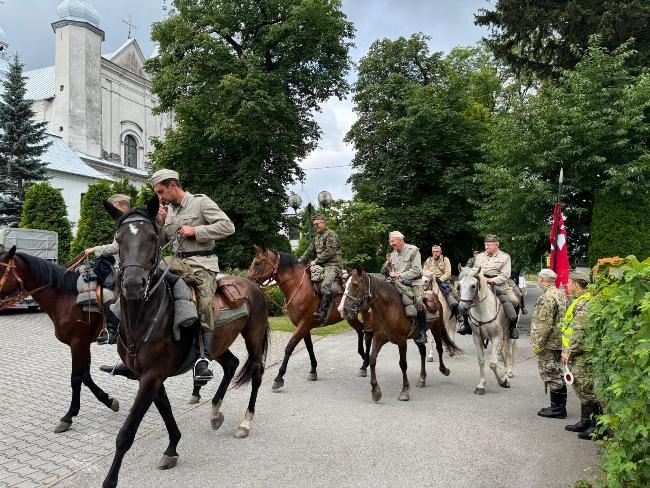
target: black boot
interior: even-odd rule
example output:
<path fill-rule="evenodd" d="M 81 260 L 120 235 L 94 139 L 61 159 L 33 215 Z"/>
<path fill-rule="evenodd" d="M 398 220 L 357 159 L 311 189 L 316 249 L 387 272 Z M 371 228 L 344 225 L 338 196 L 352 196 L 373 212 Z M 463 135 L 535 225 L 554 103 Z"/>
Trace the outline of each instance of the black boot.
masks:
<path fill-rule="evenodd" d="M 132 379 L 137 379 L 133 372 L 121 361 L 114 365 L 100 365 L 99 370 L 116 376 L 123 376 Z"/>
<path fill-rule="evenodd" d="M 567 418 L 566 410 L 567 392 L 566 385 L 563 385 L 562 389 L 558 391 L 551 390 L 550 393 L 551 403 L 551 407 L 548 409 L 543 409 L 538 412 L 538 415 L 543 417 L 550 418 Z"/>
<path fill-rule="evenodd" d="M 510 339 L 518 339 L 519 337 L 519 333 L 516 327 L 518 319 L 514 319 L 509 321 L 509 335 Z"/>
<path fill-rule="evenodd" d="M 570 424 L 565 426 L 565 430 L 573 432 L 582 432 L 586 430 L 590 425 L 590 421 L 591 409 L 589 404 L 581 403 L 581 420 L 574 424 Z"/>
<path fill-rule="evenodd" d="M 472 331 L 471 327 L 469 323 L 468 316 L 463 316 L 463 320 L 461 326 L 458 330 L 458 333 L 462 335 L 471 335 Z"/>
<path fill-rule="evenodd" d="M 589 424 L 587 428 L 577 434 L 580 439 L 591 440 L 595 440 L 601 437 L 595 436 L 594 433 L 596 429 L 597 420 L 596 416 L 602 414 L 599 403 L 594 402 L 588 404 L 589 412 Z"/>
<path fill-rule="evenodd" d="M 97 344 L 100 345 L 111 344 L 115 344 L 118 334 L 119 320 L 111 310 L 110 310 L 108 305 L 104 307 L 106 322 L 106 328 L 101 331 L 97 339 Z"/>
<path fill-rule="evenodd" d="M 194 381 L 209 381 L 214 377 L 210 366 L 211 364 L 210 360 L 211 360 L 213 340 L 213 331 L 201 331 L 203 342 L 203 356 L 197 360 L 194 366 Z"/>
<path fill-rule="evenodd" d="M 425 309 L 424 311 L 417 311 L 417 323 L 418 327 L 419 335 L 415 340 L 416 343 L 425 344 L 427 343 L 427 337 L 426 332 L 427 328 L 426 321 L 426 315 L 427 313 Z"/>
<path fill-rule="evenodd" d="M 321 324 L 325 324 L 329 310 L 332 298 L 332 293 L 323 293 L 318 311 L 313 314 L 314 319 L 315 319 Z"/>

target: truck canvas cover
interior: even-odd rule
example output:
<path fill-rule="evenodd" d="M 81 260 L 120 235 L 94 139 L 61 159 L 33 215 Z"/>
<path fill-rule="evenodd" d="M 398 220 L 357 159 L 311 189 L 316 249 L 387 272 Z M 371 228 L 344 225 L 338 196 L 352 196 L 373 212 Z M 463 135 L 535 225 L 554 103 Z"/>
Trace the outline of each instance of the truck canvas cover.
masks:
<path fill-rule="evenodd" d="M 8 249 L 15 245 L 18 251 L 51 261 L 56 263 L 58 252 L 58 233 L 51 231 L 32 229 L 10 228 L 0 229 L 0 245 Z"/>

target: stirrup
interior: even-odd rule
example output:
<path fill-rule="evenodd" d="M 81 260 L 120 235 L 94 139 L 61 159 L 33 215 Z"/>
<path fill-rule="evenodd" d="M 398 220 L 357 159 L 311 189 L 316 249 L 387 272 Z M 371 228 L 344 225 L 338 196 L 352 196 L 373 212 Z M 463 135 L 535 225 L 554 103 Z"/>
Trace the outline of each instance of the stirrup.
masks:
<path fill-rule="evenodd" d="M 204 357 L 197 359 L 194 365 L 193 370 L 194 381 L 210 381 L 213 377 L 211 365 L 211 361 Z M 197 375 L 197 368 L 201 363 L 206 363 L 206 369 L 208 374 L 205 373 L 201 375 Z"/>

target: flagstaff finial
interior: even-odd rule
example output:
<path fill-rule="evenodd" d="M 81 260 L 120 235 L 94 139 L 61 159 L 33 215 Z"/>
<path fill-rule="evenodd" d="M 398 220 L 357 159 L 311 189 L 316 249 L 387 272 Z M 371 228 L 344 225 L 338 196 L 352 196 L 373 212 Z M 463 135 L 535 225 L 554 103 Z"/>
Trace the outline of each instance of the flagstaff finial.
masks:
<path fill-rule="evenodd" d="M 128 20 L 122 20 L 122 22 L 126 24 L 129 28 L 128 33 L 128 37 L 126 38 L 130 39 L 131 38 L 132 30 L 137 30 L 137 26 L 133 23 L 133 19 L 131 14 L 129 14 Z"/>

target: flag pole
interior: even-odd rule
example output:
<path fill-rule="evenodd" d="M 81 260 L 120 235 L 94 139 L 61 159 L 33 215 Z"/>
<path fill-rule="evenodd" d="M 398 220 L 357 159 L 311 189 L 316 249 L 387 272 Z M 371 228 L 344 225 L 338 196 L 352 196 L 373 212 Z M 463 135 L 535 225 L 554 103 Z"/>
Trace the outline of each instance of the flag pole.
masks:
<path fill-rule="evenodd" d="M 560 203 L 561 201 L 561 196 L 563 181 L 563 169 L 561 166 L 560 171 L 558 183 L 560 184 L 558 186 L 557 203 Z"/>
<path fill-rule="evenodd" d="M 558 241 L 559 229 L 555 228 L 553 260 L 551 269 L 556 270 L 556 265 L 558 250 Z M 561 196 L 563 181 L 563 169 L 561 166 L 560 170 L 558 182 L 558 191 L 556 201 L 556 205 L 561 203 Z M 553 225 L 556 226 L 558 225 L 557 220 L 555 217 L 555 207 L 554 212 Z"/>

